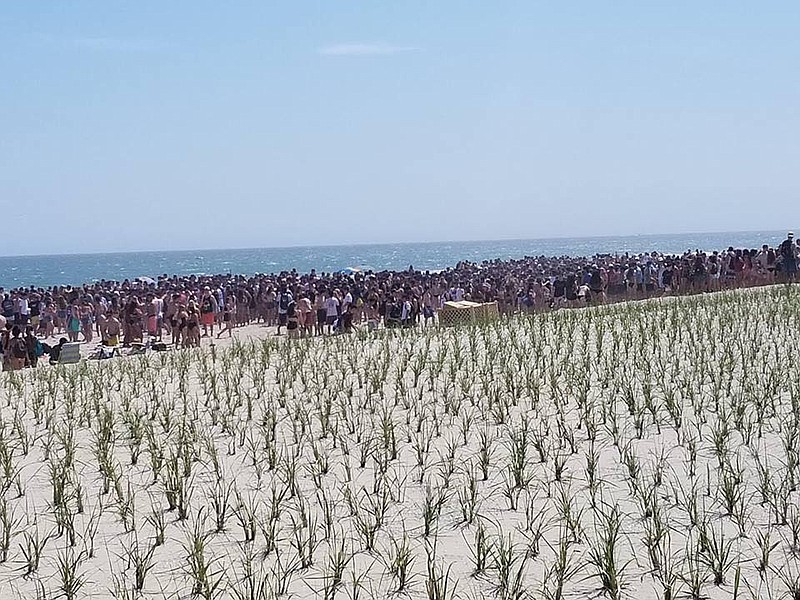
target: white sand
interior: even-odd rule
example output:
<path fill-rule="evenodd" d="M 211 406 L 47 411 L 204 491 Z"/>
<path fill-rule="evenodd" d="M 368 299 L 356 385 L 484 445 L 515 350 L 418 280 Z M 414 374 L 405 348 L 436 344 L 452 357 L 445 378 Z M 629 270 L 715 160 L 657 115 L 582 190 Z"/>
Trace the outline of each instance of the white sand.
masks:
<path fill-rule="evenodd" d="M 195 590 L 214 598 L 268 598 L 283 585 L 296 598 L 384 598 L 399 589 L 399 574 L 390 567 L 399 546 L 410 548 L 409 582 L 401 594 L 428 599 L 435 580 L 462 598 L 557 598 L 556 556 L 562 539 L 568 558 L 563 598 L 587 598 L 601 593 L 601 579 L 591 557 L 608 528 L 601 515 L 619 514 L 620 532 L 611 557 L 622 582 L 620 597 L 663 598 L 661 580 L 673 578 L 675 597 L 688 593 L 695 577 L 702 597 L 778 598 L 788 589 L 775 570 L 789 577 L 800 572 L 792 531 L 800 532 L 797 493 L 788 484 L 799 477 L 800 430 L 790 398 L 800 399 L 800 380 L 790 348 L 798 325 L 799 292 L 775 289 L 557 313 L 474 328 L 357 335 L 288 343 L 260 326 L 237 331 L 242 343 L 217 342 L 212 350 L 171 352 L 3 375 L 0 390 L 0 483 L 6 490 L 0 509 L 0 551 L 4 536 L 3 505 L 10 534 L 7 560 L 0 565 L 0 598 L 64 597 L 59 563 L 75 561 L 82 582 L 74 598 L 137 597 L 132 559 L 155 545 L 154 517 L 165 520 L 164 544 L 155 546 L 140 598 L 186 598 Z M 192 531 L 199 532 L 210 573 L 207 589 L 192 577 L 187 547 Z M 171 465 L 189 495 L 186 520 L 167 508 Z M 27 578 L 24 549 L 36 531 L 46 541 L 38 569 Z M 475 537 L 481 523 L 489 548 L 486 572 L 474 576 Z M 667 533 L 654 547 L 666 566 L 655 571 L 644 539 L 661 523 Z M 714 542 L 723 546 L 722 585 L 713 584 Z M 222 532 L 216 532 L 214 497 L 229 499 Z M 443 499 L 424 536 L 426 497 Z M 243 527 L 248 507 L 254 509 L 255 541 L 246 543 Z M 334 586 L 333 557 L 341 550 L 344 566 L 341 585 Z M 481 437 L 489 440 L 488 478 L 482 480 Z M 597 459 L 596 486 L 591 491 L 586 467 L 593 450 Z M 65 478 L 64 501 L 54 507 L 53 479 Z M 131 464 L 132 429 L 142 439 L 137 464 Z M 66 531 L 57 537 L 57 520 L 74 525 L 74 547 Z M 767 569 L 759 572 L 760 545 L 771 549 Z M 503 588 L 503 556 L 510 557 L 508 584 Z M 102 441 L 105 421 L 112 422 L 113 439 Z M 311 539 L 311 566 L 299 567 Z M 253 575 L 245 577 L 244 559 L 250 555 Z M 734 511 L 727 515 L 725 482 Z M 106 494 L 101 461 L 111 480 Z M 689 472 L 692 447 L 697 452 L 692 476 Z M 152 462 L 160 455 L 162 464 L 154 477 Z M 263 585 L 264 596 L 246 590 Z M 758 462 L 769 467 L 760 477 Z"/>

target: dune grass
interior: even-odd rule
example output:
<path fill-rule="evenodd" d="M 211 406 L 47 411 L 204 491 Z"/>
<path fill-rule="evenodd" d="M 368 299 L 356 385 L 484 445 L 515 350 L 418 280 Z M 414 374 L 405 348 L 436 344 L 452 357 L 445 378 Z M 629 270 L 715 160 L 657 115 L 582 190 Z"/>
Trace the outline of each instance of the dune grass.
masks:
<path fill-rule="evenodd" d="M 0 586 L 4 598 L 184 598 L 262 600 L 284 597 L 366 599 L 396 596 L 442 600 L 495 597 L 510 600 L 604 596 L 610 598 L 800 598 L 800 516 L 797 485 L 800 478 L 800 386 L 795 335 L 800 329 L 800 288 L 776 287 L 510 318 L 461 328 L 374 332 L 312 340 L 266 339 L 148 356 L 2 374 L 0 378 Z"/>

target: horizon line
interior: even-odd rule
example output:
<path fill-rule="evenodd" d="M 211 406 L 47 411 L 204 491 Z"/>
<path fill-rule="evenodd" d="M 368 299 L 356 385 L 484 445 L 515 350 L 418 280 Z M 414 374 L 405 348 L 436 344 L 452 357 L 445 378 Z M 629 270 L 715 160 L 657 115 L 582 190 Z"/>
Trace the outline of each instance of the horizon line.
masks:
<path fill-rule="evenodd" d="M 576 239 L 636 238 L 643 237 L 672 236 L 693 236 L 729 234 L 778 233 L 781 229 L 759 229 L 755 230 L 715 231 L 649 233 L 627 234 L 595 235 L 590 236 L 582 235 L 565 235 L 525 238 L 521 237 L 505 238 L 462 239 L 424 241 L 380 242 L 337 243 L 333 244 L 291 244 L 280 246 L 249 246 L 206 248 L 196 248 L 141 250 L 118 250 L 82 252 L 43 253 L 2 255 L 0 259 L 11 258 L 35 258 L 69 256 L 89 256 L 112 255 L 145 254 L 169 254 L 174 253 L 197 252 L 239 251 L 250 250 L 282 250 L 300 248 L 340 248 L 350 246 L 393 246 L 426 245 L 457 243 L 513 242 L 528 241 L 542 241 Z"/>

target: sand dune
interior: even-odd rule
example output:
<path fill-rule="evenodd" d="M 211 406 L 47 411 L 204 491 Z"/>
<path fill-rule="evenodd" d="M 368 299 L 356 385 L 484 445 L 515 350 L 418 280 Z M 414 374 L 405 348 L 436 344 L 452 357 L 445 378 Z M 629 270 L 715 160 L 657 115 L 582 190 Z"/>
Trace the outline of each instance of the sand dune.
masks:
<path fill-rule="evenodd" d="M 765 598 L 800 593 L 800 518 L 796 490 L 800 452 L 800 380 L 794 359 L 800 291 L 774 288 L 521 317 L 465 328 L 361 334 L 291 342 L 251 327 L 238 339 L 214 347 L 3 374 L 0 395 L 0 598 L 274 598 L 486 598 L 678 598 Z"/>

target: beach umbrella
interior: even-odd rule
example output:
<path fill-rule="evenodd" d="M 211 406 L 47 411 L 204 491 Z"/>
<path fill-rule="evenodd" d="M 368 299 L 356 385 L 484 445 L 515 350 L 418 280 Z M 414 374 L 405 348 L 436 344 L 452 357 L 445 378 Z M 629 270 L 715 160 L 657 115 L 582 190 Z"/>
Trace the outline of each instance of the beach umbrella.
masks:
<path fill-rule="evenodd" d="M 145 276 L 140 276 L 134 280 L 147 285 L 155 284 L 156 282 L 153 278 Z"/>
<path fill-rule="evenodd" d="M 339 270 L 338 273 L 339 274 L 347 275 L 351 275 L 362 272 L 359 268 L 354 267 L 349 267 Z"/>

